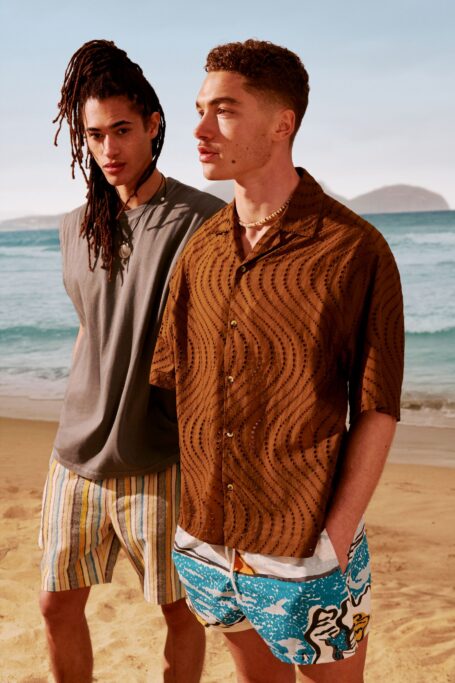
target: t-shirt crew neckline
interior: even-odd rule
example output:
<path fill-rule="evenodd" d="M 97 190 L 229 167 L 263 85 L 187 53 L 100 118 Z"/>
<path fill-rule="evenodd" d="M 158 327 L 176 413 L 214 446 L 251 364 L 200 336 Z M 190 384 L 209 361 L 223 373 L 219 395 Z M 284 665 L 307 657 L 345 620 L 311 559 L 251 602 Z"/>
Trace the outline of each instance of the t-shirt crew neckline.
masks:
<path fill-rule="evenodd" d="M 151 208 L 163 203 L 166 198 L 169 189 L 168 184 L 170 180 L 163 175 L 164 182 L 162 182 L 161 186 L 155 194 L 151 196 L 148 200 L 138 206 L 124 211 L 123 214 L 129 221 L 139 216 L 147 211 L 147 208 Z"/>

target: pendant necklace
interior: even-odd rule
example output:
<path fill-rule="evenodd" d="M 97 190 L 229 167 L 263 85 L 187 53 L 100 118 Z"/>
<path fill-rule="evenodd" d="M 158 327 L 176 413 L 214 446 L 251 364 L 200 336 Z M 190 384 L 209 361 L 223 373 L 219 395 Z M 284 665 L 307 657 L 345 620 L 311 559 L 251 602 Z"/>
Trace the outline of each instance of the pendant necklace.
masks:
<path fill-rule="evenodd" d="M 165 176 L 161 173 L 161 180 L 157 189 L 150 199 L 146 203 L 144 207 L 127 237 L 124 237 L 118 248 L 118 255 L 123 262 L 127 262 L 133 252 L 132 237 L 134 232 L 141 220 L 145 212 L 150 207 L 150 203 L 159 192 L 164 184 L 164 192 L 161 201 L 164 201 L 166 194 L 167 185 Z"/>

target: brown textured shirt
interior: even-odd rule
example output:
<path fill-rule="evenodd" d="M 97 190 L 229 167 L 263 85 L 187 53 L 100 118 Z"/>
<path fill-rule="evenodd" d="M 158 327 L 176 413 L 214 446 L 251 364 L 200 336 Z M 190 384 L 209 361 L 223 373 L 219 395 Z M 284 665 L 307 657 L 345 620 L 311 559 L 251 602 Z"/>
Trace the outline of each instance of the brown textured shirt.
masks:
<path fill-rule="evenodd" d="M 336 466 L 344 451 L 346 414 L 349 401 L 351 422 L 363 411 L 372 409 L 398 417 L 403 365 L 403 321 L 401 287 L 395 261 L 385 240 L 373 226 L 324 193 L 305 170 L 281 224 L 270 228 L 245 259 L 242 252 L 232 203 L 208 220 L 187 246 L 172 278 L 169 298 L 152 365 L 151 383 L 167 388 L 176 388 L 182 465 L 182 497 L 179 525 L 198 539 L 251 552 L 300 557 L 311 555 L 324 522 L 326 506 L 336 480 Z"/>

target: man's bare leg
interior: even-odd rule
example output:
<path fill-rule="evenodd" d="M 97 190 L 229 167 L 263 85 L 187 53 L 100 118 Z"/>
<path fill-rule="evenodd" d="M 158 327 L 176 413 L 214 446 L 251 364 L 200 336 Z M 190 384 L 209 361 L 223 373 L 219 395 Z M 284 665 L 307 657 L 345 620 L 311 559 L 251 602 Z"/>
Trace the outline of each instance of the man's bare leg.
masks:
<path fill-rule="evenodd" d="M 295 683 L 295 666 L 282 662 L 274 656 L 266 644 L 254 629 L 231 633 L 224 633 L 231 654 L 235 662 L 238 683 Z"/>
<path fill-rule="evenodd" d="M 205 629 L 196 619 L 187 607 L 184 598 L 177 601 L 161 606 L 167 626 L 167 635 L 164 652 L 164 683 L 199 683 L 201 677 L 205 652 Z"/>
<path fill-rule="evenodd" d="M 90 589 L 90 587 L 77 589 L 53 592 L 42 591 L 40 595 L 40 609 L 44 618 L 52 672 L 57 683 L 91 683 L 93 670 L 93 655 L 88 626 L 84 612 Z"/>
<path fill-rule="evenodd" d="M 365 637 L 358 646 L 356 654 L 346 659 L 331 663 L 323 664 L 317 664 L 299 667 L 299 674 L 298 681 L 304 683 L 337 683 L 363 683 L 364 679 L 363 675 L 367 649 L 367 643 L 368 637 Z"/>

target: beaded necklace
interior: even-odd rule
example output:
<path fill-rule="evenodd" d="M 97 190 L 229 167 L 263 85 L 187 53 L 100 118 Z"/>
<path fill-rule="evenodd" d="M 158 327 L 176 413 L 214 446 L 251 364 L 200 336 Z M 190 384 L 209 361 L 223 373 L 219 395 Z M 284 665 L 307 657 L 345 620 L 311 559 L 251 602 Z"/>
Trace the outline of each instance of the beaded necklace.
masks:
<path fill-rule="evenodd" d="M 264 218 L 250 223 L 244 222 L 237 216 L 238 223 L 241 227 L 246 228 L 252 228 L 259 227 L 269 222 L 283 213 L 288 206 L 291 200 L 291 195 L 283 204 L 283 205 L 273 212 Z"/>

